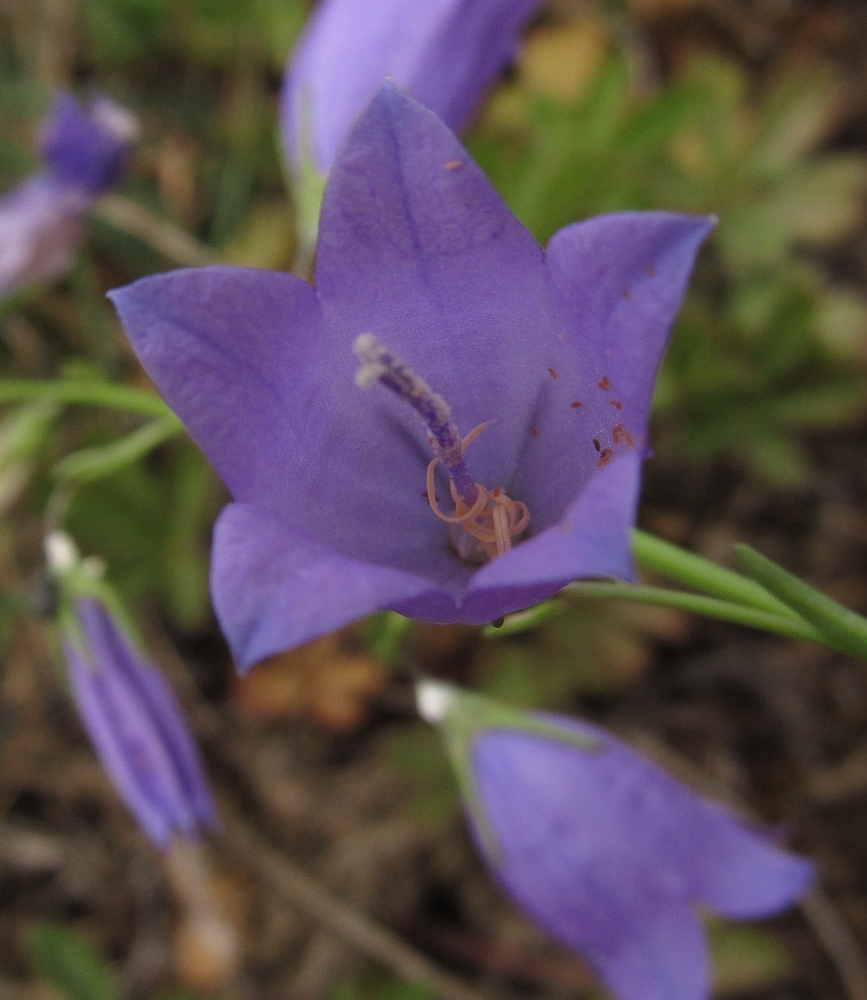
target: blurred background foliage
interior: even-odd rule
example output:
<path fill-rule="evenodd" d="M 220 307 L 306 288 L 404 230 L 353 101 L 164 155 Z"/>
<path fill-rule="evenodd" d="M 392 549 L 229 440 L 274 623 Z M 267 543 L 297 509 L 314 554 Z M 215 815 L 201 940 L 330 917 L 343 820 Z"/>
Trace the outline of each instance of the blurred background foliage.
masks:
<path fill-rule="evenodd" d="M 817 60 L 755 74 L 740 60 L 697 46 L 661 73 L 640 20 L 647 1 L 631 5 L 554 3 L 542 13 L 515 65 L 470 129 L 467 145 L 518 216 L 543 244 L 558 228 L 601 211 L 663 209 L 719 215 L 718 232 L 703 254 L 657 388 L 654 440 L 658 463 L 720 468 L 764 482 L 799 487 L 811 473 L 803 444 L 812 432 L 841 431 L 865 415 L 867 304 L 844 247 L 864 222 L 867 167 L 865 152 L 839 139 L 848 86 L 834 67 Z M 34 137 L 55 86 L 103 89 L 138 115 L 144 131 L 119 199 L 146 211 L 145 228 L 108 205 L 97 212 L 73 273 L 54 287 L 28 291 L 0 304 L 0 362 L 4 379 L 49 379 L 151 391 L 103 295 L 106 289 L 173 266 L 209 260 L 289 270 L 296 252 L 292 210 L 276 133 L 277 94 L 285 60 L 309 12 L 302 0 L 4 0 L 0 16 L 0 191 L 10 188 L 39 165 Z M 147 602 L 181 644 L 220 650 L 207 594 L 209 530 L 227 494 L 197 449 L 164 414 L 65 403 L 43 398 L 12 402 L 0 383 L 0 653 L 8 653 L 16 615 L 51 603 L 33 572 L 44 528 L 64 524 L 87 553 L 99 554 L 126 599 Z M 637 606 L 574 602 L 539 629 L 510 638 L 482 638 L 476 629 L 433 629 L 380 619 L 275 658 L 243 680 L 202 683 L 229 695 L 234 709 L 266 726 L 285 718 L 305 718 L 348 740 L 369 722 L 371 701 L 384 696 L 399 643 L 421 665 L 520 705 L 554 707 L 608 697 L 641 680 L 658 645 L 677 649 L 688 637 L 681 613 Z M 412 789 L 407 806 L 421 824 L 441 828 L 457 811 L 457 795 L 434 734 L 410 723 L 374 734 L 376 752 Z M 34 929 L 28 951 L 37 974 L 70 1000 L 111 1000 L 120 994 L 108 968 L 77 931 L 47 923 Z M 715 927 L 719 989 L 737 994 L 787 977 L 788 958 L 770 933 Z M 414 988 L 375 976 L 342 982 L 332 1000 L 425 1000 Z M 187 1000 L 188 993 L 174 991 L 161 1000 Z"/>

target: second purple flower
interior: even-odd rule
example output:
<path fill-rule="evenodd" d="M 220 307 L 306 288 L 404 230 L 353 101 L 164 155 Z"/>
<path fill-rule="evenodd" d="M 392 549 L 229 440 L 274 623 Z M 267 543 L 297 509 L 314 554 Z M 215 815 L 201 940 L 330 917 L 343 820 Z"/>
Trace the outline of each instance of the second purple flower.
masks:
<path fill-rule="evenodd" d="M 423 4 L 410 0 L 325 0 L 319 3 L 290 60 L 284 83 L 282 99 L 282 125 L 287 157 L 297 170 L 306 157 L 320 174 L 329 173 L 339 147 L 355 119 L 387 77 L 435 113 L 454 131 L 459 131 L 471 115 L 486 88 L 515 52 L 519 32 L 533 12 L 541 5 L 541 0 L 427 0 Z"/>

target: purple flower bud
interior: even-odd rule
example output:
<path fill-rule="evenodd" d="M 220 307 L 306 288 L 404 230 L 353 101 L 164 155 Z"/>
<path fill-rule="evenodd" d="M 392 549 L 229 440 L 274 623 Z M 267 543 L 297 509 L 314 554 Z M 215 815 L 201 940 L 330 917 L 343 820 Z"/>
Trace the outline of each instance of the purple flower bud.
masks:
<path fill-rule="evenodd" d="M 437 114 L 453 131 L 459 131 L 474 110 L 484 90 L 514 54 L 520 30 L 542 0 L 427 0 L 423 4 L 407 0 L 324 0 L 317 7 L 289 61 L 282 94 L 282 125 L 287 157 L 297 169 L 307 157 L 321 174 L 329 173 L 338 148 L 354 120 L 387 77 Z"/>
<path fill-rule="evenodd" d="M 45 162 L 44 169 L 0 200 L 0 297 L 25 285 L 56 280 L 70 268 L 84 232 L 83 222 L 95 199 L 116 183 L 123 169 L 128 151 L 138 128 L 131 115 L 104 97 L 96 97 L 87 110 L 70 94 L 58 94 L 42 129 L 42 146 Z"/>
<path fill-rule="evenodd" d="M 601 728 L 552 714 L 518 712 L 443 684 L 422 681 L 417 689 L 421 715 L 441 728 L 461 782 L 473 837 L 495 876 L 512 898 L 551 934 L 586 957 L 608 989 L 620 1000 L 703 1000 L 711 994 L 707 942 L 695 909 L 701 906 L 725 917 L 749 919 L 773 915 L 792 905 L 809 886 L 815 874 L 812 864 L 776 847 L 767 836 L 746 825 L 722 805 L 704 799 Z"/>
<path fill-rule="evenodd" d="M 104 96 L 95 96 L 87 109 L 69 93 L 56 94 L 48 115 L 42 126 L 41 145 L 48 173 L 57 183 L 96 196 L 110 189 L 119 179 L 123 171 L 130 146 L 137 136 L 138 126 L 134 116 Z"/>
<path fill-rule="evenodd" d="M 156 667 L 147 660 L 103 602 L 93 597 L 78 597 L 74 602 L 74 625 L 70 621 L 63 630 L 63 647 L 73 693 L 84 727 L 119 793 L 147 835 L 159 848 L 167 849 L 174 835 L 196 836 L 201 829 L 216 826 L 214 808 L 197 750 L 172 692 Z"/>

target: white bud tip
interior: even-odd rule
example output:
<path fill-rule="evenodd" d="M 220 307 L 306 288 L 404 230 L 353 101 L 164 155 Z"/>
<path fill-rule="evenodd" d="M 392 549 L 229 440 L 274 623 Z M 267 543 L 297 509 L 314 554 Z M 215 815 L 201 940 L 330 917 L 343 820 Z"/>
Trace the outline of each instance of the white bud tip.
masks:
<path fill-rule="evenodd" d="M 132 113 L 105 97 L 98 97 L 91 106 L 91 117 L 121 142 L 131 143 L 137 140 L 140 134 L 140 126 L 137 118 Z"/>
<path fill-rule="evenodd" d="M 456 699 L 455 689 L 450 685 L 438 681 L 422 680 L 417 683 L 415 688 L 416 702 L 419 714 L 427 722 L 433 724 L 441 722 L 449 713 Z"/>
<path fill-rule="evenodd" d="M 44 544 L 45 552 L 49 568 L 54 574 L 62 574 L 72 570 L 79 558 L 77 548 L 69 535 L 62 531 L 54 531 L 46 537 Z"/>

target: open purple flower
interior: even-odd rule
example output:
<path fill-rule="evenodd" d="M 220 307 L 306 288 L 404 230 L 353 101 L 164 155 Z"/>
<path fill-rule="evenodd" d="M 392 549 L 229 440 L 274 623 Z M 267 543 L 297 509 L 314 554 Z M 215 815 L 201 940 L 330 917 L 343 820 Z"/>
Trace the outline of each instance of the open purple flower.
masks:
<path fill-rule="evenodd" d="M 60 583 L 63 596 L 61 619 L 62 647 L 74 698 L 84 727 L 117 791 L 150 839 L 160 848 L 167 849 L 175 835 L 191 837 L 216 825 L 214 808 L 197 749 L 172 692 L 158 669 L 150 662 L 98 592 L 102 587 L 87 571 L 87 563 L 79 561 L 70 540 L 56 532 L 46 543 L 52 568 Z"/>
<path fill-rule="evenodd" d="M 97 96 L 86 110 L 72 95 L 64 93 L 56 96 L 42 130 L 41 144 L 45 163 L 44 169 L 0 200 L 0 296 L 27 285 L 57 279 L 68 270 L 83 236 L 84 220 L 95 199 L 115 184 L 123 171 L 128 151 L 138 127 L 131 115 L 106 98 Z"/>
<path fill-rule="evenodd" d="M 485 89 L 516 51 L 518 33 L 542 0 L 429 0 L 421 4 L 408 0 L 323 0 L 316 8 L 289 61 L 282 92 L 282 129 L 288 160 L 298 169 L 306 155 L 321 174 L 329 173 L 339 147 L 355 119 L 387 77 L 435 113 L 455 132 L 466 123 Z"/>
<path fill-rule="evenodd" d="M 619 213 L 567 227 L 552 238 L 546 254 L 508 209 L 450 131 L 431 113 L 387 84 L 358 121 L 335 164 L 325 193 L 317 254 L 316 290 L 292 275 L 221 266 L 148 277 L 111 295 L 141 361 L 219 471 L 236 501 L 222 513 L 215 532 L 212 586 L 218 616 L 242 668 L 381 608 L 436 622 L 482 623 L 536 603 L 580 576 L 631 577 L 630 531 L 634 521 L 649 406 L 659 360 L 699 247 L 713 220 L 665 213 Z M 359 389 L 353 346 L 362 360 Z M 485 505 L 472 513 L 483 488 Z"/>
<path fill-rule="evenodd" d="M 461 783 L 473 837 L 495 876 L 516 903 L 554 936 L 586 957 L 617 1000 L 704 1000 L 711 994 L 707 941 L 696 912 L 697 905 L 729 918 L 748 919 L 773 915 L 792 905 L 808 888 L 815 874 L 811 863 L 784 851 L 722 806 L 702 798 L 603 729 L 558 715 L 520 712 L 437 682 L 421 682 L 418 688 L 419 709 L 427 720 L 440 726 Z"/>

